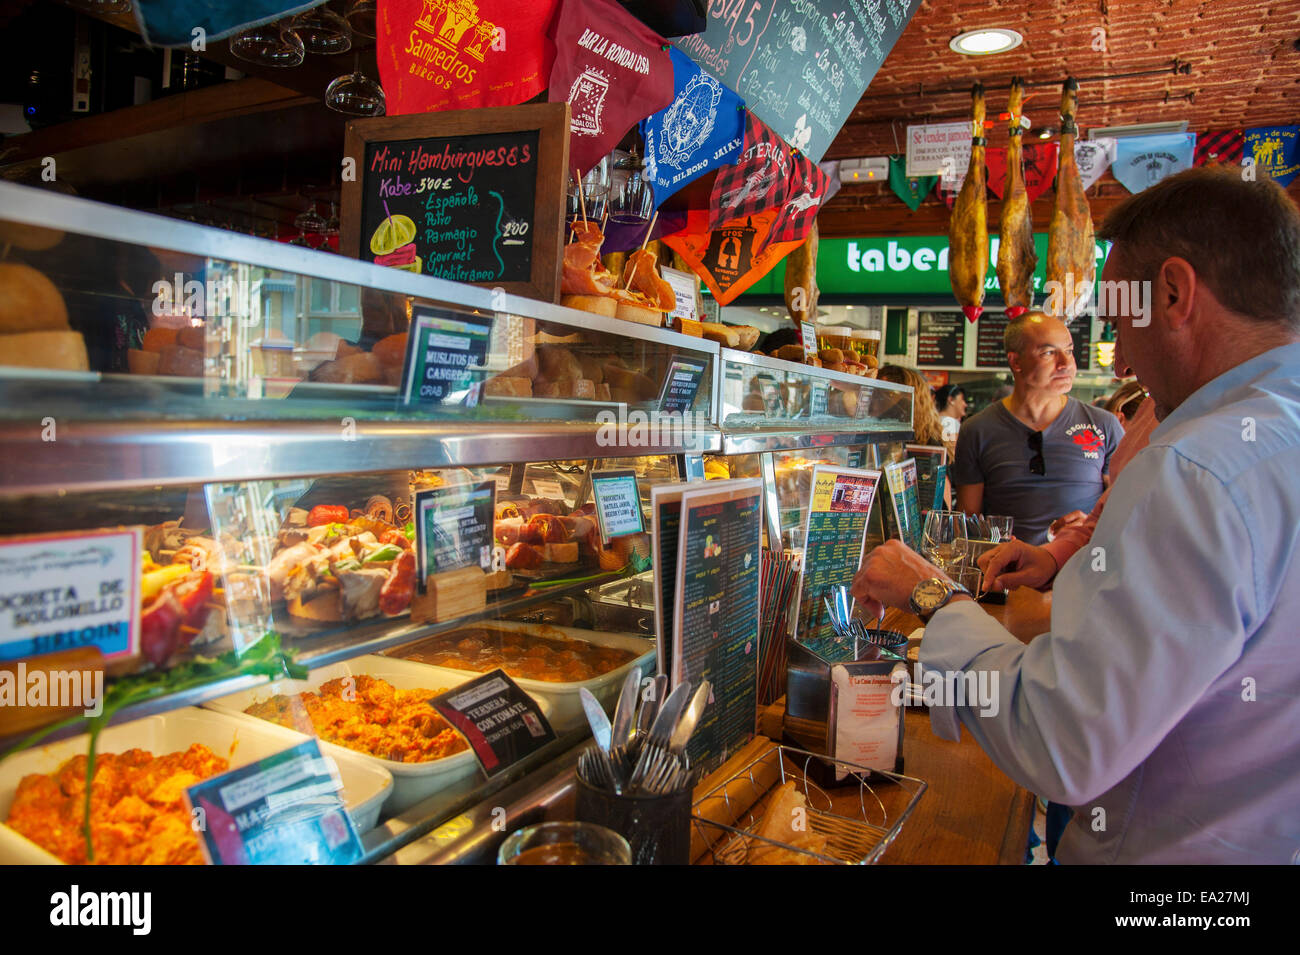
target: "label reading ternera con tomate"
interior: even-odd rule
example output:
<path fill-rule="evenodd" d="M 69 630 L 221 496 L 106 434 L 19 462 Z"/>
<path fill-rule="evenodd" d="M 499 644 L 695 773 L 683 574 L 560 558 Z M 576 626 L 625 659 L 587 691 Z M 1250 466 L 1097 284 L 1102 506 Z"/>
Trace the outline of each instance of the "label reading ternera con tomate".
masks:
<path fill-rule="evenodd" d="M 484 283 L 527 282 L 531 275 L 532 221 L 536 191 L 538 131 L 527 130 L 481 135 L 367 143 L 365 154 L 361 239 L 362 258 L 382 265 L 461 282 Z"/>

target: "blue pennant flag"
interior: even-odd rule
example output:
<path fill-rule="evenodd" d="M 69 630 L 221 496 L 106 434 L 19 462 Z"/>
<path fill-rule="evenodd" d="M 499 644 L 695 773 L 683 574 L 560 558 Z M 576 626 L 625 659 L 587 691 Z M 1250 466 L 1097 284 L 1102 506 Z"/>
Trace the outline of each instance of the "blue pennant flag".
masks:
<path fill-rule="evenodd" d="M 1257 176 L 1267 175 L 1283 187 L 1287 187 L 1300 171 L 1300 126 L 1291 125 L 1254 128 L 1246 130 L 1245 136 L 1244 157 L 1252 162 Z"/>
<path fill-rule="evenodd" d="M 1115 159 L 1111 167 L 1113 175 L 1132 193 L 1138 193 L 1167 177 L 1193 167 L 1196 138 L 1196 133 L 1172 133 L 1118 138 Z"/>
<path fill-rule="evenodd" d="M 721 165 L 735 163 L 739 160 L 745 132 L 745 104 L 741 97 L 703 70 L 675 47 L 670 47 L 674 80 L 674 98 L 671 104 L 641 121 L 640 129 L 645 141 L 646 176 L 654 182 L 654 204 L 656 208 L 668 197 L 703 174 Z"/>
<path fill-rule="evenodd" d="M 136 14 L 143 38 L 151 45 L 166 47 L 190 47 L 198 36 L 207 44 L 227 37 L 249 27 L 281 19 L 321 5 L 324 0 L 221 0 L 135 0 Z M 196 38 L 195 29 L 203 30 Z"/>

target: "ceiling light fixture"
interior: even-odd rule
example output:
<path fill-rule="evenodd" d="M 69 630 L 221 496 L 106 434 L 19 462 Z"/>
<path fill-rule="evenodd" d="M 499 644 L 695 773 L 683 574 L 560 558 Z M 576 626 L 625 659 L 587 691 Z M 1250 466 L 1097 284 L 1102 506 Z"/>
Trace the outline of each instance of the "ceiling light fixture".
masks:
<path fill-rule="evenodd" d="M 1017 47 L 1023 42 L 1023 36 L 1014 30 L 999 28 L 990 28 L 964 32 L 952 38 L 949 43 L 950 49 L 959 54 L 969 56 L 984 56 L 1002 53 Z"/>

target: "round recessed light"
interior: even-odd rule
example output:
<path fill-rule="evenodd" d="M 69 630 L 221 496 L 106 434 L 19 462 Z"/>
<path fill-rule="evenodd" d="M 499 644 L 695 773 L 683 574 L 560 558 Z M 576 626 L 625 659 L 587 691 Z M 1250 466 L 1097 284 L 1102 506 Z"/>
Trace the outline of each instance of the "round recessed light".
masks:
<path fill-rule="evenodd" d="M 950 40 L 950 48 L 959 54 L 971 56 L 981 56 L 1001 53 L 1018 47 L 1023 41 L 1023 36 L 1014 30 L 999 28 L 992 28 L 969 31 L 958 35 Z"/>

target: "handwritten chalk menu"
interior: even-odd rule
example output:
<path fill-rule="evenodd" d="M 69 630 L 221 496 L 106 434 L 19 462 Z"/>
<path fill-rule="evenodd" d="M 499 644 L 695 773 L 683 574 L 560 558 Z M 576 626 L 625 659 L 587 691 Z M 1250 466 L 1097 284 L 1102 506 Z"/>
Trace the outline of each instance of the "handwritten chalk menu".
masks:
<path fill-rule="evenodd" d="M 343 786 L 335 760 L 322 756 L 316 739 L 310 739 L 283 751 L 188 787 L 186 793 L 193 815 L 202 814 L 202 847 L 211 864 L 274 864 L 279 865 L 356 863 L 362 856 L 363 847 L 341 796 Z"/>
<path fill-rule="evenodd" d="M 555 734 L 538 703 L 501 670 L 497 669 L 460 685 L 430 700 L 431 705 L 458 731 L 465 737 L 484 771 L 491 778 L 555 740 Z"/>
<path fill-rule="evenodd" d="M 675 565 L 676 584 L 670 683 L 674 687 L 688 679 L 693 687 L 707 679 L 712 685 L 712 699 L 687 751 L 691 763 L 708 773 L 754 735 L 759 637 L 759 584 L 761 555 L 762 481 L 754 479 L 691 485 L 682 491 L 678 548 Z"/>
<path fill-rule="evenodd" d="M 1008 322 L 1005 313 L 986 311 L 980 316 L 977 325 L 977 343 L 976 366 L 982 368 L 1007 368 L 1007 354 L 1004 344 L 1004 335 Z"/>
<path fill-rule="evenodd" d="M 5 540 L 0 546 L 0 662 L 91 646 L 98 647 L 107 659 L 120 659 L 139 653 L 142 536 L 139 528 L 38 535 Z"/>
<path fill-rule="evenodd" d="M 916 461 L 917 469 L 918 503 L 923 516 L 930 509 L 943 509 L 943 495 L 946 476 L 947 451 L 945 447 L 908 444 L 905 451 Z"/>
<path fill-rule="evenodd" d="M 485 570 L 491 570 L 494 545 L 494 523 L 496 483 L 492 480 L 475 485 L 452 485 L 415 492 L 414 519 L 418 577 L 421 594 L 426 592 L 428 578 L 435 574 L 469 566 L 479 566 Z"/>
<path fill-rule="evenodd" d="M 885 510 L 886 522 L 891 524 L 890 529 L 891 536 L 895 535 L 913 550 L 920 552 L 922 534 L 916 461 L 912 457 L 903 461 L 887 464 L 884 468 L 890 504 Z"/>
<path fill-rule="evenodd" d="M 868 519 L 881 475 L 879 471 L 832 467 L 818 464 L 813 467 L 809 504 L 804 527 L 804 569 L 796 596 L 795 617 L 797 621 L 796 635 L 806 643 L 829 639 L 833 631 L 823 603 L 823 595 L 831 588 L 850 585 L 861 563 Z"/>
<path fill-rule="evenodd" d="M 674 40 L 676 46 L 745 99 L 747 107 L 795 147 L 816 161 L 820 160 L 920 4 L 920 0 L 771 0 L 717 0 L 709 4 L 709 21 L 705 32 Z"/>
<path fill-rule="evenodd" d="M 345 155 L 355 163 L 355 181 L 344 181 L 341 249 L 364 260 L 415 274 L 489 286 L 554 301 L 558 290 L 567 160 L 568 112 L 567 104 L 535 104 L 530 106 L 445 112 L 350 121 L 345 138 Z"/>
<path fill-rule="evenodd" d="M 917 366 L 961 366 L 963 362 L 966 320 L 959 311 L 941 311 L 937 312 L 921 311 L 918 316 Z"/>

